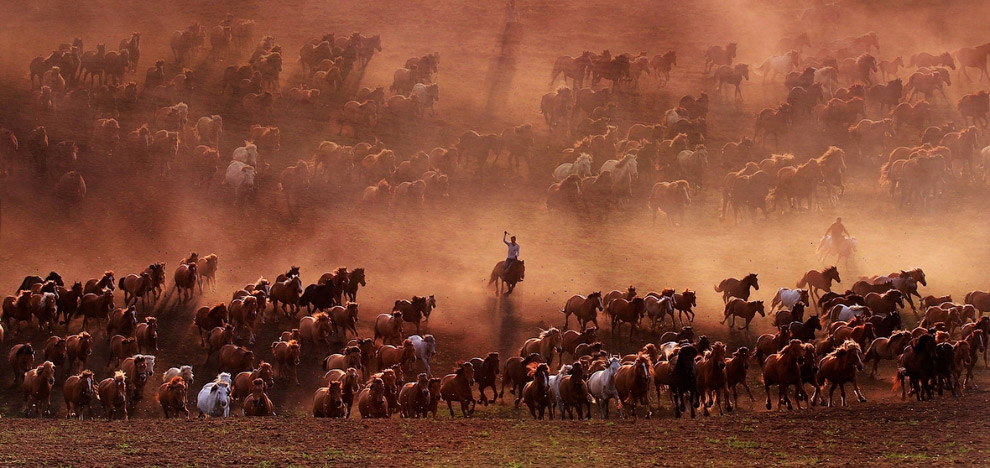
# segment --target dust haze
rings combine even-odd
[[[168,37],[196,21],[211,28],[228,13],[257,21],[257,35],[272,35],[284,51],[283,90],[302,80],[296,53],[300,45],[329,31],[345,37],[354,31],[382,35],[382,48],[364,72],[360,86],[387,86],[407,58],[440,52],[438,113],[412,126],[384,128],[377,136],[403,160],[419,150],[451,145],[463,131],[495,132],[528,122],[537,130],[534,164],[515,175],[502,162],[482,179],[466,171],[451,177],[450,197],[418,207],[369,208],[360,203],[361,183],[334,186],[315,183],[300,219],[290,219],[280,193],[263,191],[254,205],[234,207],[216,178],[210,188],[195,187],[178,167],[170,178],[95,170],[83,146],[79,158],[90,192],[79,207],[62,207],[50,194],[50,184],[21,176],[1,180],[2,220],[0,227],[0,284],[8,295],[25,275],[57,271],[68,281],[84,281],[112,268],[119,278],[160,260],[167,263],[169,289],[173,267],[189,252],[219,254],[218,290],[196,297],[197,305],[228,301],[232,292],[262,276],[272,279],[293,265],[300,266],[304,285],[339,266],[367,268],[368,287],[359,292],[361,334],[369,336],[375,315],[389,312],[394,300],[435,293],[438,307],[425,331],[437,335],[440,368],[494,350],[513,357],[522,341],[545,327],[562,325],[561,306],[572,295],[635,286],[643,292],[669,287],[699,291],[698,325],[703,333],[738,345],[772,329],[768,319],[757,318],[749,335],[719,326],[723,303],[711,287],[722,279],[758,272],[761,288],[754,297],[769,301],[778,287],[793,287],[804,271],[822,267],[814,247],[837,215],[859,241],[859,251],[849,265],[839,265],[844,288],[860,277],[915,267],[924,267],[930,282],[924,293],[961,295],[988,286],[984,271],[990,259],[985,187],[980,182],[952,181],[945,195],[925,207],[900,208],[877,183],[877,165],[851,162],[846,193],[837,206],[809,212],[771,213],[770,220],[719,221],[721,169],[717,162],[694,197],[682,226],[652,225],[643,187],[626,207],[614,209],[605,220],[547,215],[544,196],[564,143],[548,137],[539,108],[540,96],[562,83],[548,84],[554,58],[588,51],[655,55],[674,48],[679,56],[668,87],[659,88],[651,75],[641,78],[640,93],[618,97],[621,135],[632,122],[654,123],[685,94],[712,93],[714,85],[702,75],[704,50],[711,45],[739,42],[738,61],[755,67],[774,53],[778,39],[805,31],[795,19],[808,4],[779,1],[518,1],[524,33],[506,105],[485,113],[485,79],[497,53],[504,24],[504,1],[342,1],[260,2],[222,1],[116,2],[97,0],[66,5],[59,1],[33,1],[7,5],[0,30],[0,125],[25,135],[36,124],[28,101],[27,64],[79,36],[88,50],[102,42],[111,50],[133,30],[143,33],[138,74],[125,77],[141,84],[146,69],[159,57],[171,62]],[[820,43],[876,30],[881,39],[880,58],[946,51],[986,42],[985,23],[990,5],[975,1],[932,7],[936,2],[880,2],[873,6],[847,7],[847,20],[827,38],[812,36],[811,55]],[[744,104],[712,102],[707,148],[715,158],[722,144],[751,134],[755,113],[787,96],[781,84],[761,86],[758,72],[743,84]],[[320,140],[335,139],[326,120],[314,120],[282,103],[267,123],[281,128],[281,149],[271,163],[277,171],[299,159],[310,160]],[[201,362],[203,355],[192,323],[193,305],[159,310],[163,361],[158,368]],[[249,119],[233,116],[215,94],[218,76],[214,70],[189,104],[191,116],[224,114],[224,158],[247,137]],[[509,298],[496,299],[487,283],[492,266],[505,256],[502,231],[517,235],[528,274]],[[305,385],[274,397],[279,405],[305,407],[319,369],[313,358],[299,369]],[[949,104],[941,102],[932,121],[959,120],[954,104],[961,95],[981,88],[954,75]],[[72,138],[84,144],[86,122],[49,124],[51,142]],[[630,353],[655,336],[613,340],[602,314],[603,340],[614,350]],[[829,142],[811,134],[797,157],[819,156]],[[128,131],[151,119],[149,112],[122,117],[122,130]],[[259,344],[296,324],[285,321],[262,333]],[[197,370],[197,381],[204,382],[217,371],[213,365]]]

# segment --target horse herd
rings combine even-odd
[[[725,303],[723,322],[741,320],[746,331],[755,316],[771,314],[775,331],[733,350],[694,331],[696,291],[668,289],[640,295],[636,288],[571,296],[562,307],[564,326],[540,331],[503,362],[497,350],[457,362],[452,374],[435,375],[429,361],[437,354],[437,337],[420,333],[438,303],[433,295],[399,300],[372,321],[372,338],[360,336],[358,292],[366,283],[364,268],[340,268],[322,274],[317,282],[304,287],[299,268],[294,266],[271,281],[262,278],[234,292],[230,301],[193,308],[189,305],[195,290],[214,289],[218,256],[192,254],[178,262],[170,289],[165,286],[165,263],[153,263],[145,271],[115,280],[114,272],[66,287],[59,273],[25,277],[15,295],[4,298],[0,340],[13,340],[7,358],[16,384],[24,390],[24,414],[54,415],[51,399],[56,381],[61,381],[67,417],[93,417],[93,406],[99,401],[106,419],[134,417],[155,373],[155,353],[181,344],[158,342],[159,327],[182,327],[181,311],[190,312],[206,358],[202,365],[218,372],[192,397],[193,364],[178,365],[163,372],[155,396],[166,418],[191,415],[187,405],[191,397],[200,416],[227,417],[235,403],[246,416],[275,415],[271,394],[277,382],[300,385],[298,369],[303,359],[319,362],[324,374],[313,396],[313,416],[349,418],[355,402],[362,417],[437,417],[440,401],[446,402],[451,418],[457,402],[464,417],[472,416],[479,402],[486,406],[504,398],[507,387],[517,407],[525,403],[533,417],[591,418],[594,405],[600,418],[609,418],[612,402],[621,417],[651,416],[668,398],[674,415],[731,411],[738,403],[739,385],[752,399],[747,370],[754,364],[765,388],[767,410],[772,408],[772,387],[776,385],[778,406],[833,405],[836,388],[845,406],[847,383],[860,401],[866,401],[856,377],[871,362],[873,378],[881,360],[896,361],[895,383],[920,400],[933,398],[935,392],[956,395],[974,385],[973,371],[980,353],[987,355],[986,337],[990,330],[990,292],[973,291],[959,304],[949,296],[921,296],[917,288],[928,285],[923,269],[912,269],[858,280],[843,294],[832,288],[841,281],[837,267],[808,271],[795,289],[779,288],[768,310],[763,301],[749,299],[760,286],[757,274],[723,280],[713,287]],[[611,327],[612,347],[626,347],[619,328],[628,323],[630,340],[664,332],[633,354],[613,354],[599,339],[598,313],[603,311]],[[97,380],[97,365],[89,360],[97,346],[107,348],[106,379]],[[258,347],[256,330],[282,330],[277,341]],[[901,312],[910,306],[919,326],[903,330]],[[26,330],[37,327],[44,345],[36,349]],[[122,307],[115,305],[117,288],[124,292]],[[578,329],[568,329],[571,314],[577,319]],[[57,325],[65,325],[65,336],[54,333]],[[78,333],[68,330],[79,321]],[[920,314],[911,296],[919,299]],[[641,328],[648,317],[649,332]],[[87,320],[102,327],[94,331]]]

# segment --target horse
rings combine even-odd
[[[273,311],[278,311],[280,302],[283,315],[287,318],[292,317],[299,313],[300,309],[299,300],[304,291],[303,288],[301,278],[294,276],[281,281],[276,281],[271,287],[270,293],[269,297],[273,306]]]
[[[611,159],[604,162],[599,170],[599,174],[607,171],[612,174],[613,188],[613,192],[617,194],[625,194],[632,198],[632,185],[638,178],[638,163],[636,154],[629,153],[625,155],[619,160]]]
[[[506,386],[510,386],[510,393],[517,395],[514,404],[517,408],[523,397],[524,385],[532,379],[528,372],[529,364],[543,362],[543,359],[539,353],[532,353],[526,357],[509,357],[505,363],[501,387],[498,397],[504,399],[504,391]]]
[[[50,281],[54,281],[59,286],[64,286],[64,282],[61,276],[56,271],[52,271],[44,278],[34,275],[26,276],[16,290],[15,293],[25,290],[31,290],[33,285],[40,284]]]
[[[139,299],[142,301],[142,306],[146,306],[146,298],[153,288],[153,282],[150,274],[144,272],[139,275],[135,274],[130,274],[120,278],[118,286],[124,293],[124,305],[127,306],[132,304],[136,304]]]
[[[604,311],[604,308],[601,291],[591,292],[587,297],[580,295],[574,295],[566,302],[564,308],[560,310],[565,316],[565,323],[562,329],[567,330],[568,326],[569,317],[573,314],[580,323],[582,332],[586,329],[588,323],[594,323],[595,329],[599,328],[597,320],[597,311]]]
[[[701,359],[697,364],[697,391],[703,401],[704,415],[709,417],[709,408],[716,404],[722,416],[722,404],[725,400],[726,411],[732,412],[732,403],[728,398],[728,393],[726,369],[726,353],[725,344],[721,342],[715,342],[710,351],[705,352]]]
[[[773,84],[777,75],[785,75],[790,71],[800,65],[799,54],[798,50],[790,50],[782,55],[769,57],[762,63],[758,69],[764,75],[762,84],[766,85],[768,79]]]
[[[651,319],[651,330],[655,332],[658,323],[663,327],[664,316],[670,315],[672,326],[674,325],[674,302],[672,293],[664,295],[651,292],[644,299],[645,303],[646,315]]]
[[[690,186],[700,188],[702,187],[703,177],[709,166],[708,153],[704,145],[699,145],[693,150],[683,150],[677,154],[676,158],[678,171],[681,177],[685,180],[689,182]]]
[[[92,318],[100,322],[104,320],[109,320],[109,315],[114,308],[113,295],[112,291],[108,290],[101,294],[85,294],[80,301],[79,313],[83,315],[82,330],[86,330],[88,319]]]
[[[757,274],[751,272],[741,280],[734,278],[730,278],[723,280],[714,288],[716,292],[721,292],[723,296],[723,302],[727,304],[732,297],[740,298],[744,300],[748,300],[750,295],[750,288],[759,290]]]
[[[778,409],[783,402],[788,409],[792,409],[787,387],[791,385],[795,385],[795,401],[799,409],[802,397],[808,399],[802,388],[801,371],[800,367],[804,362],[805,351],[800,340],[791,340],[787,346],[777,353],[769,356],[763,364],[763,377],[765,389],[767,395],[766,404],[767,410],[772,409],[770,387],[774,384],[778,385],[779,394]]]
[[[733,353],[732,357],[725,360],[726,366],[725,365],[726,384],[727,388],[731,389],[733,394],[733,402],[738,409],[738,402],[737,385],[742,385],[751,399],[751,401],[756,401],[746,381],[746,376],[750,361],[752,357],[747,347],[744,346],[739,348]]]
[[[556,382],[559,395],[558,402],[560,406],[560,418],[563,419],[565,414],[573,420],[573,414],[570,408],[576,408],[578,419],[583,420],[585,414],[590,420],[591,414],[591,405],[592,397],[585,379],[585,375],[584,368],[581,362],[575,362],[571,367],[570,371],[566,375],[562,376],[558,373]]]
[[[333,329],[333,333],[342,337],[346,337],[348,329],[357,337],[356,326],[358,319],[358,304],[349,302],[344,306],[333,306],[328,312],[332,319]]]
[[[402,369],[411,371],[413,362],[416,360],[416,350],[411,340],[405,339],[399,347],[388,345],[384,345],[377,351],[377,367],[381,370],[389,369],[394,365],[399,365]]]
[[[106,332],[107,336],[112,336],[116,333],[124,336],[133,337],[137,324],[136,312],[135,307],[131,306],[126,309],[118,309],[113,312],[109,318],[106,328]]]
[[[650,417],[652,413],[648,404],[649,384],[654,375],[650,359],[646,355],[640,354],[632,364],[621,365],[615,374],[615,386],[619,401],[624,407],[628,406],[628,411],[636,420],[637,416],[636,407],[640,403],[646,406],[646,418]]]
[[[87,294],[91,293],[95,294],[99,294],[109,290],[114,290],[114,275],[112,271],[106,271],[102,277],[97,279],[96,278],[88,280],[85,284],[83,292]]]
[[[376,342],[380,337],[383,344],[399,345],[402,340],[402,312],[393,312],[390,314],[380,314],[376,317],[374,329],[374,336],[373,338]]]
[[[790,322],[790,324],[781,324],[789,327],[791,337],[806,342],[812,342],[815,338],[815,330],[822,330],[821,321],[818,315],[813,315],[802,321],[798,320]]]
[[[875,314],[868,318],[868,321],[874,325],[877,336],[888,337],[894,332],[902,328],[902,323],[900,313],[895,310],[882,315]]]
[[[705,57],[705,74],[711,72],[713,67],[720,66],[726,66],[731,64],[736,55],[737,49],[737,43],[729,43],[724,49],[720,46],[712,46],[707,49],[704,55]]]
[[[834,391],[837,385],[840,389],[840,401],[843,406],[847,406],[844,385],[850,381],[853,385],[853,390],[860,402],[868,401],[859,388],[856,379],[856,373],[864,368],[863,354],[859,345],[853,341],[847,339],[843,344],[823,358],[820,363],[816,381],[819,387],[824,386],[827,381],[829,386],[828,406],[834,406],[833,397]],[[815,392],[810,401],[817,401],[819,391],[817,387]]]
[[[66,324],[72,316],[76,315],[78,311],[80,300],[83,295],[83,288],[81,282],[74,282],[71,288],[66,288],[61,286],[57,287],[58,297],[57,302],[57,314],[62,316],[61,323]]]
[[[682,293],[676,293],[673,295],[674,301],[674,307],[678,312],[678,317],[682,325],[684,324],[684,316],[688,316],[689,322],[693,322],[695,315],[691,307],[697,307],[696,292],[686,288]]]
[[[427,297],[413,296],[412,300],[396,300],[392,310],[401,312],[403,321],[415,324],[416,328],[416,334],[420,334],[420,323],[425,316],[427,323],[431,312],[436,306],[436,301],[433,294]]]
[[[128,357],[138,353],[139,349],[135,338],[127,337],[120,335],[113,335],[109,341],[109,347],[110,351],[108,354],[107,368],[111,367],[112,362],[115,366],[119,366],[122,360]]]
[[[608,359],[604,369],[592,373],[588,380],[588,389],[598,406],[602,420],[608,419],[609,413],[609,401],[615,398],[620,414],[624,417],[622,410],[621,400],[615,386],[615,376],[621,366],[621,362],[618,358],[613,356]]]
[[[553,415],[549,377],[549,366],[545,363],[531,362],[527,368],[527,375],[531,379],[522,390],[521,395],[534,419],[543,419],[547,407],[551,407],[549,417],[553,420]]]
[[[115,415],[119,412],[125,420],[128,418],[126,405],[127,393],[127,388],[126,375],[122,370],[118,370],[112,376],[101,381],[97,386],[98,392],[98,399],[101,403],[104,414],[107,421],[111,421]]]
[[[607,312],[612,318],[611,328],[613,336],[615,335],[620,322],[625,322],[630,323],[630,339],[632,339],[633,335],[638,329],[638,325],[645,313],[646,309],[644,298],[640,297],[635,297],[630,300],[623,298],[618,298],[610,302],[607,307]]]
[[[428,334],[423,336],[417,335],[411,335],[407,340],[411,342],[415,350],[415,360],[422,361],[427,372],[428,376],[432,376],[429,361],[436,353],[436,345],[435,336]],[[410,362],[410,368],[413,366]]]
[[[230,384],[230,375],[222,373],[215,380],[204,385],[197,395],[197,408],[199,411],[199,417],[228,417],[231,403],[230,398],[231,389]]]
[[[495,292],[496,298],[500,294],[507,296],[513,291],[517,283],[524,280],[525,276],[525,265],[523,260],[515,260],[510,266],[507,271],[504,265],[505,261],[498,262],[493,269],[488,284],[490,285],[495,284]],[[507,289],[502,293],[503,286]]]
[[[470,362],[465,362],[457,365],[455,373],[444,376],[441,381],[440,395],[447,403],[451,418],[455,417],[452,405],[452,401],[460,401],[462,414],[466,418],[473,414],[474,410],[475,401],[473,397],[471,387],[474,383],[474,369]]]
[[[734,96],[737,101],[742,101],[742,95],[740,86],[743,79],[749,81],[749,66],[746,64],[735,64],[734,66],[724,65],[718,67],[713,74],[713,80],[717,82],[716,91],[716,95],[720,95],[723,84],[729,84],[735,86],[735,91]]]
[[[475,370],[475,381],[477,381],[480,400],[484,406],[488,406],[489,401],[494,403],[499,394],[496,387],[496,383],[500,365],[498,352],[490,352],[484,359],[476,357],[470,360]],[[490,401],[486,395],[485,391],[489,386],[493,391],[493,397]]]
[[[262,417],[275,416],[272,402],[267,395],[265,382],[261,378],[256,378],[251,383],[251,388],[250,393],[244,399],[242,403],[243,416],[258,416]]]
[[[255,354],[247,348],[233,344],[225,344],[219,349],[218,358],[218,369],[222,372],[230,372],[234,374],[247,371],[254,367]],[[264,365],[268,363],[261,363]]]
[[[553,177],[556,182],[561,182],[571,175],[577,175],[583,178],[592,176],[592,156],[586,153],[580,153],[573,163],[563,163],[557,166],[553,172]]]
[[[158,392],[158,399],[163,411],[166,420],[171,416],[177,416],[180,411],[184,413],[189,419],[189,412],[186,407],[187,385],[185,381],[180,376],[176,376],[169,381],[161,385]]]
[[[174,284],[172,289],[169,293],[169,295],[174,291],[178,291],[178,303],[182,304],[192,299],[194,293],[194,289],[197,283],[198,277],[196,264],[180,264],[173,273]]]
[[[401,389],[398,396],[398,403],[400,407],[400,416],[406,418],[425,418],[429,411],[429,407],[431,399],[431,393],[429,389],[430,384],[430,380],[426,373],[418,374],[417,381],[405,383]]]
[[[228,310],[231,323],[237,330],[246,329],[248,333],[248,344],[254,344],[255,340],[255,335],[254,330],[256,319],[259,313],[258,298],[254,296],[250,295],[231,301]]]
[[[219,303],[211,307],[207,306],[200,307],[197,311],[195,316],[194,323],[197,326],[201,340],[201,347],[206,345],[204,332],[211,332],[214,328],[223,326],[227,324],[229,320],[229,313],[226,304]]]
[[[816,301],[821,298],[822,291],[826,293],[831,292],[831,288],[832,282],[841,283],[841,281],[837,267],[833,265],[823,270],[809,270],[797,283],[797,288],[803,288],[807,285],[812,296]]]
[[[734,322],[736,315],[746,321],[745,325],[739,329],[749,329],[750,323],[757,313],[764,317],[766,316],[763,301],[747,301],[738,297],[734,297],[726,303],[724,311],[724,319],[719,323],[723,323],[731,317],[730,328],[734,326]]]
[[[33,408],[35,413],[39,417],[52,413],[51,400],[52,388],[55,382],[55,366],[51,361],[46,361],[37,367],[28,371],[23,374],[23,388],[25,399],[24,415],[27,416]]]
[[[799,301],[805,305],[810,303],[809,293],[808,289],[799,289],[779,288],[771,303],[771,310],[784,309],[793,309]]]
[[[911,332],[902,330],[894,333],[887,337],[879,337],[873,340],[865,354],[864,360],[868,363],[872,361],[873,365],[870,375],[872,379],[876,375],[878,366],[881,360],[895,360],[901,355],[905,347],[911,340]]]
[[[297,371],[301,355],[299,342],[295,340],[286,341],[276,341],[271,344],[271,350],[275,360],[274,371],[276,379],[289,379],[288,373],[291,372],[295,385],[300,385]]]
[[[538,353],[545,361],[548,365],[552,365],[554,353],[562,353],[562,336],[558,328],[551,328],[546,330],[542,330],[537,338],[531,338],[525,341],[520,350],[520,356],[524,357],[528,356],[532,353]]]
[[[935,337],[927,333],[911,340],[910,344],[904,348],[903,352],[898,359],[898,368],[894,380],[895,388],[900,387],[902,391],[902,401],[907,398],[907,390],[903,380],[908,379],[913,393],[919,401],[933,398],[933,391],[932,382],[935,376],[936,345]]]

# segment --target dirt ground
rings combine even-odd
[[[194,21],[213,26],[227,13],[258,20],[260,34],[272,34],[287,51],[284,88],[300,77],[295,53],[302,43],[325,32],[382,34],[383,48],[363,74],[361,86],[386,86],[406,58],[440,51],[440,111],[417,126],[382,125],[379,137],[404,160],[417,150],[452,144],[463,130],[495,131],[530,122],[539,131],[537,160],[518,177],[499,166],[484,180],[467,173],[452,177],[451,198],[422,207],[378,212],[357,203],[361,185],[317,186],[305,216],[290,220],[278,192],[271,188],[250,208],[233,208],[216,180],[211,188],[192,187],[181,167],[168,179],[106,171],[82,152],[80,160],[91,191],[81,206],[70,210],[54,202],[45,182],[17,176],[0,181],[3,209],[0,231],[0,284],[5,295],[26,275],[56,270],[69,281],[91,279],[112,268],[119,277],[165,260],[168,272],[190,251],[220,255],[217,290],[197,296],[193,304],[156,306],[139,314],[159,316],[161,348],[155,370],[194,363],[197,389],[217,374],[216,363],[201,365],[205,352],[191,323],[195,307],[229,300],[230,293],[261,276],[271,278],[297,264],[307,285],[336,266],[366,267],[369,286],[359,292],[361,336],[370,336],[375,315],[390,311],[395,299],[435,293],[439,306],[424,331],[438,337],[434,368],[445,371],[464,359],[499,350],[504,361],[541,328],[564,325],[559,309],[570,295],[635,286],[641,291],[688,287],[700,293],[696,330],[735,349],[773,330],[768,319],[758,317],[748,333],[721,326],[722,302],[711,286],[724,278],[758,272],[761,286],[754,296],[769,302],[778,287],[790,287],[809,269],[822,267],[813,248],[830,222],[839,215],[859,241],[857,258],[839,268],[847,288],[860,276],[923,266],[930,282],[921,294],[951,294],[959,300],[969,290],[988,288],[984,186],[960,180],[948,186],[946,195],[925,208],[899,209],[876,184],[878,165],[867,159],[851,159],[847,191],[838,206],[810,212],[772,213],[770,220],[718,221],[720,172],[710,173],[681,226],[652,225],[641,186],[634,201],[602,220],[549,218],[543,202],[561,143],[545,135],[539,105],[554,57],[586,50],[656,54],[674,47],[680,57],[669,88],[659,89],[649,76],[639,92],[620,95],[620,129],[634,122],[654,122],[684,93],[714,92],[712,82],[701,74],[706,46],[739,40],[741,62],[759,64],[780,38],[802,29],[794,20],[802,8],[789,2],[520,1],[524,33],[504,104],[487,110],[485,85],[503,25],[503,2],[418,1],[273,3],[187,0],[122,6],[103,0],[67,5],[52,0],[19,3],[0,22],[0,125],[22,134],[37,124],[27,105],[27,62],[76,37],[111,47],[134,29],[143,33],[139,83],[154,57],[169,57],[168,35]],[[305,349],[298,387],[280,381],[270,393],[280,417],[263,421],[163,421],[150,386],[135,418],[128,422],[66,422],[60,389],[55,394],[56,419],[20,419],[22,400],[5,360],[0,367],[0,466],[305,465],[547,466],[564,464],[641,466],[838,465],[901,466],[988,465],[990,456],[982,443],[990,401],[981,386],[961,397],[904,403],[890,387],[891,363],[880,366],[882,380],[862,382],[870,402],[845,408],[765,412],[759,378],[752,369],[748,378],[757,400],[724,417],[673,420],[666,399],[654,419],[636,421],[536,422],[509,402],[480,410],[472,420],[449,419],[443,410],[437,420],[319,421],[307,416],[326,350]],[[877,2],[848,8],[848,15],[830,39],[876,30],[881,36],[883,58],[983,43],[986,3]],[[758,74],[743,86],[744,104],[716,103],[711,111],[709,151],[751,132],[754,113],[785,98],[783,85],[760,86]],[[306,112],[280,105],[271,121],[282,129],[282,150],[272,162],[277,169],[310,156],[320,140],[335,139],[324,108]],[[528,276],[509,299],[495,299],[486,283],[492,265],[504,257],[503,229],[519,236]],[[241,144],[251,123],[224,99],[204,90],[190,104],[194,115],[225,111],[225,148]],[[599,336],[614,353],[630,353],[659,336],[648,332],[631,339],[612,336],[605,321]],[[982,86],[959,80],[935,110],[940,118],[955,119],[954,100]],[[53,140],[87,137],[88,122],[49,123]],[[101,379],[109,374],[104,332],[92,327],[98,344],[89,365]],[[790,143],[800,157],[818,156],[825,143],[815,135],[797,135]],[[267,344],[298,322],[286,321],[260,330],[256,352],[270,360]],[[0,356],[19,341],[42,345],[45,335],[31,330],[17,336],[8,331]],[[146,109],[121,118],[123,128],[135,128],[150,117]],[[201,63],[206,88],[214,89],[220,68]],[[82,323],[76,320],[57,334],[78,333]],[[977,383],[990,382],[990,374],[978,368]],[[899,135],[898,145],[914,140],[916,135]]]

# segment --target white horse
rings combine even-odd
[[[705,147],[701,146],[695,150],[681,150],[676,157],[679,172],[682,178],[686,180],[693,186],[700,188],[704,173],[707,169],[709,164],[707,151]]]
[[[817,69],[814,74],[814,82],[822,84],[823,89],[827,92],[829,96],[833,95],[835,91],[839,86],[838,71],[835,67],[828,66]]]
[[[409,336],[408,338],[413,344],[415,350],[416,358],[424,363],[428,376],[432,376],[431,370],[429,362],[430,358],[436,354],[436,345],[434,336],[431,333],[423,336],[415,335]]]
[[[588,387],[591,394],[595,399],[599,407],[602,420],[607,419],[609,410],[609,401],[614,398],[617,402],[617,407],[621,416],[625,417],[622,409],[621,400],[616,390],[614,377],[617,371],[621,366],[621,360],[617,357],[611,357],[609,360],[605,369],[594,372],[590,377],[588,381]]]
[[[231,389],[229,381],[231,375],[223,373],[212,382],[205,384],[197,396],[197,407],[200,412],[200,416],[215,417],[228,417],[230,408],[230,400],[229,396]]]
[[[826,260],[834,255],[837,259],[836,263],[843,261],[848,268],[849,260],[857,251],[857,240],[853,237],[847,238],[840,241],[834,240],[830,235],[826,235],[820,241],[816,250],[819,255],[819,260],[824,263],[827,263]]]
[[[411,94],[418,96],[418,98],[420,109],[420,113],[422,116],[424,109],[429,109],[431,115],[435,115],[435,103],[439,100],[438,85],[437,83],[430,84],[418,83],[413,86]]]
[[[581,177],[590,177],[592,173],[592,169],[591,166],[592,160],[590,155],[586,153],[581,153],[573,163],[565,163],[561,164],[554,170],[553,175],[556,182],[561,182],[569,176],[572,175],[577,175]]]
[[[808,291],[804,289],[799,289],[779,288],[773,300],[771,309],[773,310],[786,308],[787,309],[793,309],[796,303],[802,300],[802,296],[806,295]]]
[[[558,373],[549,377],[548,383],[553,399],[551,404],[555,406],[559,411],[563,411],[563,402],[560,393],[560,380],[565,376],[569,375],[572,369],[572,365],[562,365],[558,371]]]
[[[609,160],[602,164],[599,173],[610,171],[612,174],[613,186],[613,190],[622,192],[632,196],[632,183],[638,179],[637,161],[635,154],[627,154],[620,160]]]
[[[240,200],[242,202],[248,192],[254,188],[255,183],[256,171],[254,167],[244,162],[237,160],[232,160],[226,171],[225,178],[225,182],[234,192],[234,205],[236,206]]]
[[[668,296],[657,297],[651,294],[644,298],[646,313],[647,316],[651,319],[653,327],[655,328],[657,321],[662,323],[664,315],[670,315],[672,321],[673,323],[674,306],[672,298]]]
[[[799,66],[799,54],[795,49],[779,56],[772,56],[765,60],[759,68],[760,72],[764,75],[763,84],[767,84],[768,75],[772,84],[777,75],[785,75],[792,70]]]
[[[233,152],[232,159],[252,166],[257,166],[258,150],[256,145],[252,143],[246,143],[245,146],[236,148]]]
[[[861,306],[857,305],[849,306],[841,304],[836,305],[829,311],[830,323],[837,321],[848,321],[855,317],[866,313],[870,310],[865,306]]]

